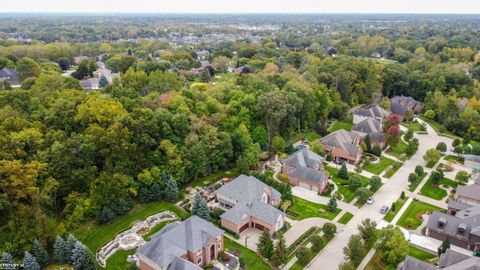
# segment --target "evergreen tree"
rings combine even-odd
[[[171,178],[166,181],[166,184],[164,192],[166,200],[170,201],[171,202],[175,202],[178,200],[179,192],[176,180],[175,180]]]
[[[25,254],[23,262],[23,266],[25,270],[39,270],[41,269],[36,259],[33,255],[28,252],[25,252]]]
[[[200,78],[202,82],[207,83],[211,81],[212,77],[208,69],[206,67],[202,72]]]
[[[65,252],[64,250],[65,262],[68,263],[72,263],[72,257],[73,251],[78,240],[71,234],[70,233],[66,241],[65,242]]]
[[[101,88],[102,88],[106,87],[109,83],[107,79],[104,75],[101,75],[100,79],[99,80],[98,86]]]
[[[278,266],[283,264],[286,262],[288,255],[288,251],[286,245],[286,241],[282,233],[281,235],[280,233],[278,241],[276,243],[274,248],[274,252],[271,258],[273,266]]]
[[[79,269],[78,270],[82,269],[83,263],[83,258],[82,258],[85,247],[84,246],[80,241],[76,241],[76,242],[72,251],[72,255],[71,259],[73,266],[74,264],[75,269]]]
[[[192,215],[196,215],[208,221],[210,221],[210,212],[208,208],[207,203],[201,198],[199,193],[197,193],[194,198],[194,200],[192,206],[191,213]]]
[[[283,200],[287,200],[291,201],[292,199],[292,194],[290,182],[286,182],[288,183],[286,184],[282,194],[282,198]]]
[[[335,212],[337,209],[337,203],[335,194],[332,194],[330,197],[328,204],[328,210],[331,212]]]
[[[257,244],[257,250],[263,257],[268,259],[271,257],[273,249],[273,242],[271,238],[271,236],[268,230],[266,229],[265,229],[262,234],[262,235]]]
[[[367,134],[364,141],[366,146],[366,151],[368,152],[372,152],[372,149],[371,138],[369,134]]]
[[[450,248],[450,239],[448,236],[442,243],[438,249],[438,255],[440,258],[440,255],[446,252],[446,250]]]
[[[35,257],[38,263],[41,267],[43,267],[47,265],[49,261],[49,255],[45,248],[42,245],[38,240],[39,239],[34,239],[34,243],[33,243],[31,252]]]
[[[338,176],[343,179],[348,179],[348,172],[347,167],[345,163],[343,163],[338,173]]]
[[[95,270],[96,268],[96,264],[94,254],[85,246],[83,246],[83,249],[81,254],[81,258],[82,270]]]
[[[12,265],[16,264],[16,263],[13,257],[10,253],[3,251],[2,253],[2,257],[0,263],[5,264]]]
[[[64,239],[60,236],[57,235],[54,245],[54,250],[53,248],[55,259],[55,261],[60,264],[63,264],[67,262],[68,261],[66,257],[66,243]]]
[[[422,166],[421,165],[417,165],[415,169],[415,172],[419,177],[423,174],[424,170]]]

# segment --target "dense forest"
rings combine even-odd
[[[159,200],[176,201],[179,189],[196,178],[234,167],[244,171],[255,168],[272,153],[287,151],[295,135],[312,130],[324,136],[331,120],[349,118],[348,110],[360,104],[377,102],[388,108],[385,98],[397,95],[411,96],[423,102],[426,116],[443,124],[445,130],[460,136],[468,134],[474,139],[480,139],[480,50],[479,20],[466,17],[427,18],[419,19],[401,17],[386,21],[376,17],[327,17],[322,20],[287,16],[248,18],[257,26],[276,22],[281,26],[276,30],[245,30],[228,27],[208,27],[222,24],[225,18],[197,18],[204,22],[191,27],[184,17],[149,18],[137,21],[135,17],[107,20],[102,17],[59,17],[2,18],[0,29],[0,68],[16,68],[22,87],[13,90],[7,82],[0,86],[0,102],[0,250],[6,250],[19,258],[36,238],[51,247],[57,235],[64,235],[87,222],[105,223],[128,212],[135,203]],[[259,41],[239,40],[178,45],[156,39],[173,33],[184,35],[188,29],[194,35],[214,33],[261,36]],[[122,75],[100,89],[87,93],[74,77],[61,75],[72,67],[78,77],[90,76],[95,68],[95,59],[104,61],[107,68]],[[208,59],[215,70],[191,71],[202,66],[195,53],[200,50],[209,50]],[[250,72],[238,75],[229,70],[247,65]],[[73,64],[75,56],[87,56],[78,67]],[[80,27],[73,27],[79,21],[86,22]]]

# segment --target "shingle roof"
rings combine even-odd
[[[414,112],[419,112],[421,109],[421,103],[417,101],[411,97],[407,96],[395,96],[390,99],[390,108],[393,113],[403,116],[408,109],[412,110]]]
[[[366,133],[378,133],[383,131],[381,123],[370,118],[368,118],[360,122],[352,127],[352,131],[356,131]]]
[[[399,265],[397,269],[400,270],[433,270],[437,269],[454,270],[480,270],[480,258],[476,257],[468,256],[454,251],[448,248],[445,253],[440,256],[439,264],[440,265],[436,266],[409,256],[406,256],[404,262]]]
[[[10,78],[9,81],[10,82],[15,84],[19,82],[18,79],[17,75],[16,70],[15,68],[2,68],[4,69],[0,69],[0,77],[6,77]]]
[[[468,198],[475,200],[480,200],[480,185],[478,184],[470,184],[472,185],[462,186],[458,186],[456,191],[456,195]]]
[[[404,262],[403,262],[399,265],[397,269],[400,270],[437,270],[438,268],[433,265],[423,261],[417,259],[407,255],[405,258]]]
[[[372,107],[364,109],[359,109],[354,112],[354,114],[366,117],[379,118],[383,118],[388,116],[389,114],[386,110],[377,105],[372,106]]]
[[[466,229],[461,235],[469,240],[470,234],[479,235],[480,237],[480,206],[473,206],[471,207],[457,212],[455,216],[448,214],[435,211],[431,214],[427,222],[426,227],[433,230],[438,230],[447,235],[454,236],[458,236],[458,229],[460,224],[466,224]],[[439,222],[443,223],[442,227],[439,226]]]
[[[184,221],[172,223],[166,226],[161,230],[153,235],[150,242],[138,248],[137,252],[143,255],[160,266],[164,269],[177,259],[174,257],[179,257],[187,253],[187,251],[196,252],[203,247],[207,247],[209,238],[220,236],[224,231],[218,228],[211,223],[197,216],[193,216]],[[168,268],[177,270],[184,269],[191,269],[193,268],[178,268],[181,265],[185,265],[185,267],[189,267],[188,264],[176,262],[177,268]]]
[[[451,208],[458,210],[464,210],[469,208],[472,207],[471,205],[454,200],[449,200],[448,202],[448,206],[449,210]]]
[[[297,151],[290,155],[284,162],[286,164],[293,167],[304,167],[315,168],[315,167],[319,162],[320,164],[323,162],[323,158],[319,155],[308,149],[304,148]]]
[[[343,129],[338,130],[320,139],[322,143],[327,145],[336,147],[344,150],[352,156],[356,156],[359,153],[360,149],[359,145],[356,143],[357,141],[358,134],[353,132],[349,132]]]
[[[243,220],[248,217],[254,217],[263,221],[269,224],[274,225],[277,221],[279,216],[284,215],[281,211],[271,205],[265,203],[258,200],[247,203],[248,202],[241,202],[237,204],[232,208],[223,213],[221,217],[235,224],[239,224]]]

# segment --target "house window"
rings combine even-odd
[[[221,243],[219,242],[217,242],[217,249],[221,249]]]
[[[199,256],[197,260],[197,264],[201,264],[202,262],[202,256]]]

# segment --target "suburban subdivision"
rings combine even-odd
[[[49,12],[28,12],[28,7],[39,9],[37,1],[19,0],[25,6],[13,12],[0,11],[0,270],[94,270],[211,270],[480,270],[480,17],[474,3],[468,6],[473,14],[443,14],[415,12],[418,4],[411,2],[412,12],[371,8],[371,12],[348,14],[343,11],[358,1],[342,0],[342,12],[319,12],[335,3],[312,3],[278,0],[266,11],[263,3],[226,1],[186,4],[189,0],[127,3],[120,1],[42,1]],[[236,8],[230,11],[206,12],[210,7]],[[61,12],[49,5],[54,2],[73,11]],[[169,7],[182,4],[180,12],[167,12]],[[304,8],[298,14],[286,6]],[[241,13],[243,7],[260,9]],[[7,8],[18,4],[5,2]]]

